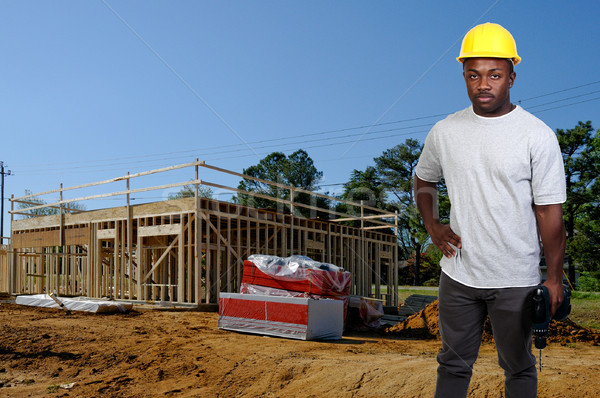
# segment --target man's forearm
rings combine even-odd
[[[551,314],[555,313],[560,304],[564,299],[563,294],[562,279],[564,255],[566,243],[566,237],[564,224],[562,216],[562,204],[548,205],[536,206],[536,216],[545,256],[547,269],[547,277],[544,285],[549,289]]]
[[[562,205],[557,204],[553,205],[548,205],[536,206],[536,214],[547,267],[547,280],[553,283],[562,282],[564,255],[565,251],[566,239],[565,230],[562,215]]]
[[[439,223],[439,215],[437,197],[437,184],[422,180],[415,175],[414,180],[414,193],[417,206],[427,230],[431,233],[430,229],[434,223]]]
[[[461,238],[453,232],[449,225],[442,225],[439,220],[437,184],[424,181],[418,178],[415,174],[415,199],[426,229],[429,234],[432,241],[441,251],[444,256],[449,257],[454,256],[456,252],[455,248],[461,248]]]

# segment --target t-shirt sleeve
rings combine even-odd
[[[536,205],[544,205],[564,203],[566,200],[566,184],[563,159],[558,141],[553,131],[550,128],[533,147],[531,156],[533,200]]]
[[[426,138],[424,146],[415,170],[415,173],[421,180],[433,183],[439,182],[443,176],[443,173],[440,161],[438,147],[437,149],[435,126],[429,133]]]

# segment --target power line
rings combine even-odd
[[[598,93],[600,92],[600,90],[595,90],[597,91],[594,91],[565,98],[553,101],[548,102],[541,104],[528,107],[528,109],[531,109],[536,108],[555,103],[566,101],[577,98],[581,98],[582,97],[587,96]],[[593,100],[592,98],[590,101]]]
[[[563,105],[545,109],[533,112],[531,112],[535,114],[540,113],[551,110],[563,108],[570,106],[577,105],[583,103],[595,101],[600,99],[600,97],[596,97],[591,99],[585,100]]]
[[[381,123],[314,132],[260,140],[239,144],[223,145],[178,151],[117,158],[92,160],[85,162],[68,162],[37,165],[23,165],[22,174],[40,173],[40,167],[45,166],[44,172],[68,171],[72,173],[76,170],[87,170],[101,168],[108,171],[102,164],[109,162],[111,166],[124,165],[136,165],[141,167],[145,164],[156,164],[156,162],[182,159],[183,158],[202,157],[206,160],[218,160],[245,157],[250,155],[239,154],[247,151],[248,145],[267,144],[257,147],[253,147],[253,156],[257,155],[256,149],[280,148],[284,146],[301,145],[305,148],[312,148],[316,146],[307,147],[303,144],[322,143],[317,147],[322,147],[354,143],[342,140],[352,137],[372,136],[389,132],[430,126],[434,123],[398,127],[390,129],[363,132],[326,137],[333,134],[378,127],[430,119],[438,119],[447,115],[448,113],[436,114]],[[533,109],[590,95],[600,92],[600,89],[590,92],[527,107],[533,114],[598,100],[598,97],[535,111]],[[516,101],[519,103],[566,92],[600,83],[600,80]],[[370,137],[369,140],[389,138],[405,135],[421,134],[425,131],[420,130],[406,133],[394,134],[378,137]],[[317,136],[321,138],[315,139],[301,140],[301,138],[308,138]],[[227,153],[230,156],[218,157],[213,156]],[[115,163],[117,160],[130,160],[132,161]],[[46,166],[66,166],[50,169]]]
[[[594,81],[596,82],[592,82],[577,86],[548,93],[528,98],[517,101],[519,103],[527,101],[534,99],[541,98],[547,96],[565,92],[573,90],[580,88],[586,87],[600,83],[600,81]]]

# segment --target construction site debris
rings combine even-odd
[[[58,303],[56,298],[46,294],[38,294],[34,295],[20,295],[15,299],[16,304],[29,306],[49,308],[62,308],[68,311],[81,311],[95,313],[114,313],[116,312],[125,313],[131,310],[134,305],[131,303],[110,301],[92,300],[82,297],[69,298],[61,297]],[[59,305],[59,302],[64,305]]]
[[[381,327],[381,320],[384,315],[382,301],[366,297],[351,295],[348,302],[348,321],[347,328],[352,329],[377,328]]]

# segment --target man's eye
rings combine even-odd
[[[490,76],[492,77],[490,78],[495,79],[499,79],[500,77],[500,75],[496,74]]]

